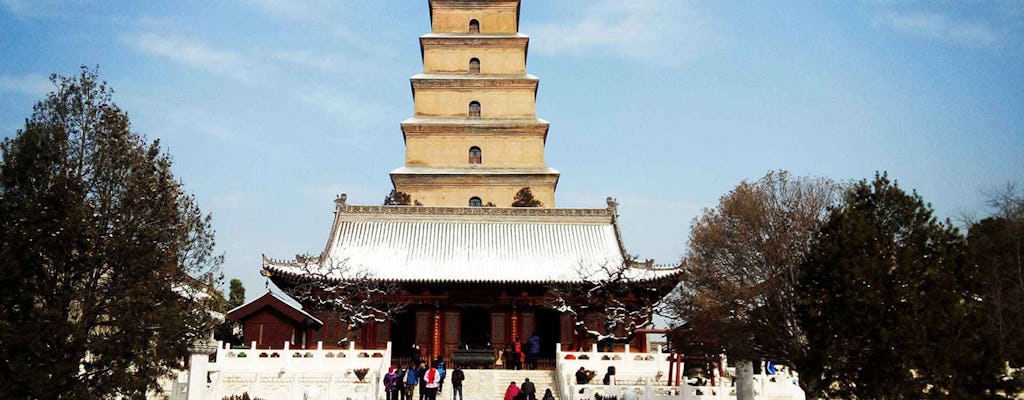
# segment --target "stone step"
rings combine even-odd
[[[558,400],[558,394],[555,384],[554,371],[532,370],[499,370],[465,369],[466,380],[463,385],[463,389],[465,400],[501,400],[510,382],[515,381],[518,387],[527,378],[536,385],[538,400],[542,397],[545,390],[549,388]],[[452,395],[446,384],[445,390],[439,395],[437,400],[450,400]]]

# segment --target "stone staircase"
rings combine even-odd
[[[515,381],[517,386],[521,385],[525,378],[529,378],[535,385],[537,389],[537,400],[541,399],[546,389],[550,388],[554,396],[558,400],[558,393],[555,383],[555,371],[543,370],[499,370],[477,369],[465,369],[466,380],[463,384],[463,391],[465,400],[501,400],[510,382]],[[446,381],[442,394],[438,395],[437,400],[451,400],[452,393],[449,382]]]

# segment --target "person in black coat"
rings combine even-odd
[[[584,385],[588,383],[589,382],[589,378],[584,367],[581,366],[577,372],[575,373],[576,383],[578,385]]]
[[[529,378],[525,378],[524,382],[520,386],[520,390],[521,394],[523,394],[526,399],[531,400],[536,400],[536,388],[534,383],[529,380]]]
[[[419,384],[419,400],[427,400],[428,397],[426,385],[425,375],[428,369],[426,363],[421,361],[419,366],[416,371],[417,376]]]

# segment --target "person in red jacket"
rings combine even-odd
[[[512,400],[516,398],[519,394],[520,390],[519,389],[513,380],[508,387],[505,393],[503,400]]]

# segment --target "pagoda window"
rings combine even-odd
[[[469,118],[477,118],[481,117],[481,104],[477,101],[473,101],[469,103],[468,113]]]
[[[469,33],[480,33],[480,26],[479,21],[475,19],[471,19],[469,22]]]
[[[481,207],[483,206],[482,201],[479,197],[473,197],[469,199],[469,206],[472,207]]]
[[[474,146],[469,149],[468,162],[471,164],[482,164],[482,153],[479,147]]]
[[[469,62],[469,72],[472,74],[479,74],[480,72],[480,60],[477,58],[472,58]]]

